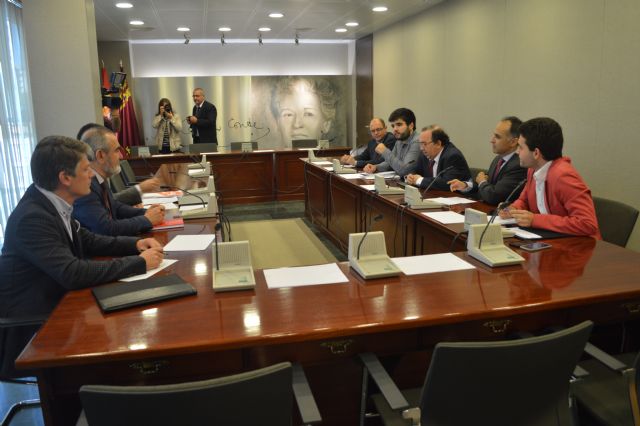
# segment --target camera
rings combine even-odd
[[[167,113],[171,113],[172,111],[171,106],[167,104],[167,105],[164,106],[164,111]]]

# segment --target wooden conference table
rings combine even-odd
[[[261,150],[253,152],[241,152],[237,151],[208,153],[207,160],[211,163],[213,176],[216,182],[216,188],[221,194],[225,204],[236,204],[275,201],[300,200],[304,199],[304,184],[303,165],[299,159],[307,156],[307,150],[301,149],[291,149],[287,150]],[[155,173],[162,164],[185,163],[201,161],[201,154],[171,154],[169,155],[155,155],[148,158],[134,157],[127,159],[137,176],[148,176]],[[349,152],[349,147],[333,147],[316,151],[317,155],[338,156]]]

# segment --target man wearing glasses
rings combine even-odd
[[[363,152],[355,156],[349,155],[343,155],[340,160],[342,164],[346,164],[361,168],[368,164],[378,164],[384,161],[384,157],[376,152],[376,146],[380,143],[384,144],[388,150],[392,150],[396,142],[396,140],[392,133],[388,132],[386,124],[382,118],[375,117],[370,121],[369,130],[373,138],[370,141]]]

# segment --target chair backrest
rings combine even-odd
[[[477,175],[480,171],[486,171],[486,169],[473,167],[469,167],[469,168],[471,175],[472,180],[476,181],[475,180],[475,179]]]
[[[593,325],[589,320],[578,325],[552,334],[516,340],[493,342],[440,343],[435,348],[421,396],[421,426],[442,424],[455,425],[487,424],[496,425],[571,425],[571,415],[568,402],[570,377],[583,351]]]
[[[115,193],[122,191],[126,189],[126,185],[121,175],[119,174],[115,174],[109,178],[110,183],[112,191]]]
[[[158,153],[158,147],[155,145],[144,145],[142,146],[131,146],[130,148],[131,152],[131,156],[136,157],[140,156],[139,149],[140,147],[147,148],[148,148],[150,156],[151,155],[159,154]]]
[[[625,247],[634,228],[639,212],[637,209],[620,202],[599,197],[594,196],[593,199],[596,214],[600,230],[603,240],[620,246]]]
[[[251,144],[251,149],[253,150],[257,150],[258,148],[258,142],[231,142],[230,145],[230,149],[233,151],[242,151],[243,147],[243,144]]]
[[[212,152],[217,152],[218,148],[217,149],[218,145],[215,143],[196,143],[198,144],[194,144],[188,145],[188,153],[193,154],[198,154]]]
[[[88,424],[92,426],[135,425],[199,425],[290,425],[293,405],[292,376],[292,365],[287,362],[256,370],[231,376],[208,380],[178,384],[151,386],[117,386],[85,385],[80,388],[80,396]]]
[[[126,160],[120,160],[121,172],[121,176],[123,180],[126,185],[130,185],[135,184],[137,180],[135,174],[128,161]]]
[[[316,148],[319,142],[315,139],[299,139],[297,140],[292,140],[292,148]]]

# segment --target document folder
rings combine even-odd
[[[196,289],[175,274],[163,276],[154,277],[138,281],[110,284],[93,288],[92,292],[96,300],[102,311],[106,313],[141,305],[153,303],[159,301],[176,298],[189,295],[193,295],[197,293]]]

